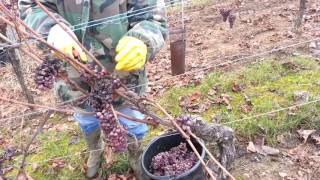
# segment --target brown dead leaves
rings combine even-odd
[[[247,149],[248,152],[258,153],[262,155],[274,155],[274,156],[279,154],[280,152],[279,150],[269,146],[264,145],[264,138],[262,137],[258,137],[255,139],[255,143],[254,144],[251,140],[248,144]]]
[[[201,99],[201,95],[199,92],[195,92],[187,96],[183,96],[179,98],[179,103],[180,107],[184,108],[187,112],[196,113],[200,113],[204,112],[210,107],[210,103],[208,101],[204,101]]]
[[[51,167],[56,170],[59,169],[66,167],[65,166],[65,161],[62,159],[54,159],[50,161]]]
[[[136,180],[136,178],[132,175],[125,176],[125,175],[112,174],[108,176],[107,180]]]

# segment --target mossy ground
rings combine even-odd
[[[208,121],[212,121],[212,116],[220,116],[220,123],[225,123],[235,129],[238,137],[250,138],[257,134],[262,132],[266,135],[267,143],[272,144],[276,144],[276,136],[286,131],[293,131],[300,127],[309,128],[313,128],[320,127],[320,122],[316,121],[320,114],[320,104],[315,103],[301,107],[296,110],[294,115],[290,115],[286,110],[269,115],[233,122],[242,118],[253,116],[257,114],[293,105],[294,104],[293,95],[294,91],[307,91],[310,95],[309,101],[319,98],[320,85],[316,82],[320,80],[320,67],[318,62],[311,58],[299,57],[291,57],[286,60],[272,59],[256,64],[247,66],[226,72],[214,72],[210,74],[197,86],[191,85],[186,87],[178,88],[174,87],[170,89],[162,96],[158,98],[161,104],[173,115],[185,113],[179,105],[179,97],[188,95],[194,92],[199,92],[203,101],[209,96],[208,93],[213,87],[217,87],[219,90],[215,96],[211,96],[213,99],[222,93],[227,94],[231,97],[232,110],[228,111],[224,105],[211,105],[208,110],[200,114]],[[26,162],[28,164],[26,169],[29,175],[35,179],[84,179],[83,175],[85,160],[85,155],[80,152],[85,152],[85,144],[78,126],[73,122],[61,119],[62,117],[49,119],[51,124],[65,124],[68,126],[63,130],[57,131],[53,130],[45,131],[37,137],[37,148],[36,152],[29,155]],[[115,162],[111,169],[103,170],[102,174],[118,173],[120,174],[128,172],[129,167],[126,154],[118,154]],[[244,95],[248,96],[251,100],[253,104],[252,110],[248,113],[244,113],[240,110],[240,106],[245,103]],[[64,167],[60,168],[53,168],[51,161],[46,161],[58,157],[63,157]],[[151,130],[143,144],[147,144],[152,137],[161,133],[161,129],[157,128]],[[231,91],[234,83],[241,85],[243,91],[239,92]],[[79,136],[81,141],[75,144],[70,144],[70,139],[74,136]],[[21,156],[17,156],[11,163],[18,165]],[[294,64],[294,68],[288,68],[284,63]],[[13,177],[17,171],[15,170],[6,175]],[[38,166],[34,170],[32,166]]]

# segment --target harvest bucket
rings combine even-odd
[[[157,176],[153,175],[150,171],[150,165],[153,157],[157,155],[158,153],[170,150],[173,147],[177,146],[182,142],[183,142],[187,143],[185,139],[182,137],[180,133],[175,133],[173,134],[165,135],[157,137],[157,138],[150,142],[145,150],[142,155],[141,161],[142,165],[142,168],[145,174],[149,177],[154,180],[202,180],[206,179],[205,175],[200,162],[199,159],[196,163],[191,169],[184,173],[177,176]],[[196,140],[191,139],[197,150],[203,159],[205,155],[205,151],[200,144],[195,141]],[[192,151],[192,149],[188,146],[188,150]]]

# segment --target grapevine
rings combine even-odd
[[[176,176],[182,174],[190,169],[194,166],[197,161],[197,158],[194,152],[189,151],[187,147],[186,143],[179,143],[181,144],[177,146],[170,149],[169,151],[161,152],[152,158],[150,169],[153,174],[157,176]]]
[[[191,116],[185,115],[181,115],[176,118],[174,119],[176,120],[178,125],[186,132],[192,131],[191,130]]]

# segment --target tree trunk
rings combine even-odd
[[[301,25],[303,20],[303,16],[305,12],[306,8],[306,0],[300,0],[299,11],[297,15],[296,20],[294,26],[294,31],[297,32]]]

